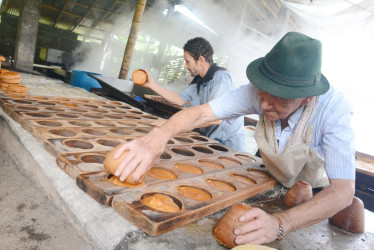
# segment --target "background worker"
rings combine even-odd
[[[145,136],[124,144],[115,152],[115,157],[119,157],[125,151],[130,151],[118,167],[116,174],[122,180],[132,173],[135,180],[149,169],[162,153],[168,140],[177,133],[186,132],[203,123],[221,119],[225,120],[245,114],[259,114],[261,118],[257,126],[255,135],[265,166],[276,179],[286,187],[290,187],[298,180],[309,182],[313,188],[325,187],[309,200],[274,216],[259,208],[253,208],[243,214],[238,220],[246,222],[234,230],[236,244],[264,244],[281,238],[290,232],[325,220],[351,204],[355,189],[355,161],[354,134],[351,127],[352,107],[345,97],[331,85],[321,72],[322,54],[322,44],[318,41],[298,32],[288,32],[266,55],[251,62],[247,68],[247,75],[250,83],[208,103],[186,109],[174,115],[161,127],[153,129]]]
[[[205,39],[201,37],[197,37],[188,41],[183,47],[184,51],[185,67],[190,73],[194,77],[190,85],[179,93],[167,89],[161,86],[154,81],[149,72],[145,70],[147,74],[147,82],[143,86],[151,89],[168,101],[178,106],[192,106],[204,104],[217,97],[221,96],[231,90],[236,89],[229,73],[226,69],[217,66],[213,61],[213,49],[210,43]],[[199,126],[202,134],[223,144],[233,149],[240,151],[246,151],[244,125],[244,118],[240,116],[229,121],[221,120],[205,124]]]

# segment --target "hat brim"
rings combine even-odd
[[[248,66],[246,70],[247,77],[253,85],[262,90],[275,96],[288,99],[308,97],[317,96],[321,95],[325,93],[329,90],[329,83],[325,76],[321,73],[321,79],[313,85],[304,86],[300,87],[285,85],[275,82],[263,74],[260,69],[264,56],[251,62]]]

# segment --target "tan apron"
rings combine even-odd
[[[266,138],[263,118],[261,118],[257,125],[254,137],[259,147],[262,159],[265,165],[274,178],[278,180],[283,185],[289,189],[296,181],[305,181],[311,184],[312,188],[327,186],[329,183],[324,165],[324,160],[311,148],[312,142],[313,129],[309,122],[307,129],[304,129],[305,132],[304,137],[304,142],[297,143],[286,148],[282,154],[276,153],[272,150]]]

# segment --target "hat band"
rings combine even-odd
[[[260,69],[262,73],[271,79],[280,84],[289,86],[294,87],[303,87],[313,85],[320,81],[321,77],[321,72],[312,79],[298,80],[293,80],[285,79],[284,76],[278,74],[273,71],[266,65],[265,61],[264,59],[261,65],[260,64]]]

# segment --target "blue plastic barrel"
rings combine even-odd
[[[102,74],[95,73],[84,71],[77,70],[73,70],[72,73],[70,81],[70,85],[78,87],[83,88],[88,91],[90,91],[90,88],[102,88],[98,81],[87,75],[89,74],[101,76]]]

